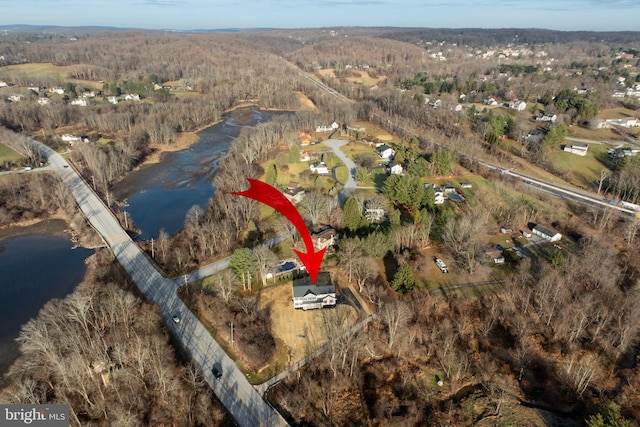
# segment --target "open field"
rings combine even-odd
[[[575,138],[588,139],[596,141],[624,141],[623,137],[612,129],[590,129],[583,127],[575,125],[569,128],[568,136]]]
[[[584,188],[591,188],[596,180],[600,179],[600,171],[609,169],[599,160],[606,156],[607,150],[611,147],[607,145],[589,144],[589,150],[586,156],[581,156],[560,150],[555,150],[548,155],[548,159],[552,165],[554,169],[563,172],[567,175],[569,181],[575,185]]]
[[[10,76],[13,73],[19,73],[24,74],[30,78],[33,78],[34,84],[38,84],[38,79],[48,79],[52,77],[55,78],[60,79],[60,82],[72,82],[80,86],[95,89],[102,89],[102,84],[98,82],[73,78],[69,76],[72,66],[57,66],[50,63],[27,63],[29,64],[10,65],[2,68],[2,75]]]
[[[636,112],[630,109],[621,107],[617,108],[602,110],[598,113],[598,118],[602,119],[602,120],[623,118],[630,117],[637,117]]]
[[[0,144],[0,166],[12,162],[16,162],[20,161],[23,157],[19,154],[10,148],[3,144]]]

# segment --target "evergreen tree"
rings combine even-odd
[[[393,279],[391,283],[391,287],[398,293],[405,294],[412,291],[415,285],[415,279],[409,265],[405,263],[406,264],[401,264]]]
[[[251,289],[251,276],[254,272],[256,267],[256,261],[250,249],[246,248],[241,248],[236,250],[235,250],[231,258],[229,266],[235,274],[238,279],[242,282],[244,289]]]
[[[360,204],[353,197],[349,197],[346,201],[343,207],[343,227],[352,232],[355,232],[362,225],[363,219],[362,210]]]
[[[300,151],[299,147],[295,142],[291,147],[288,154],[288,158],[287,159],[289,164],[293,164],[301,162],[300,161]]]

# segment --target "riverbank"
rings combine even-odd
[[[39,234],[57,237],[69,236],[72,234],[69,229],[67,219],[57,215],[47,219],[35,219],[27,221],[23,221],[19,223],[10,225],[5,228],[0,229],[0,242],[17,237],[34,234]]]
[[[174,152],[183,150],[188,148],[193,144],[197,142],[199,138],[197,132],[207,127],[215,125],[218,122],[213,122],[212,124],[208,124],[193,132],[182,132],[178,133],[175,141],[171,144],[150,144],[149,147],[152,151],[135,169],[139,169],[147,165],[160,163],[162,154],[166,152]]]

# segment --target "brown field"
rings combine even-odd
[[[616,108],[603,110],[598,113],[598,118],[604,120],[609,119],[613,119],[629,117],[636,117],[636,112],[630,109],[620,107],[622,108]]]
[[[3,71],[8,72],[16,72],[23,73],[29,76],[36,78],[40,76],[56,76],[65,81],[69,81],[81,86],[97,89],[102,89],[102,84],[101,83],[94,81],[75,79],[69,77],[70,66],[57,66],[50,63],[30,63],[26,64],[12,65],[3,67]]]
[[[271,311],[272,329],[274,337],[288,347],[289,362],[294,363],[302,359],[310,352],[326,343],[327,339],[323,326],[323,310],[314,310],[306,311],[294,309],[292,303],[291,283],[262,289],[260,296],[260,308],[270,305]],[[350,305],[338,304],[334,310],[342,312],[350,325],[356,324],[358,318],[358,311]]]

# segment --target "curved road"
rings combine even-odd
[[[134,281],[136,285],[149,301],[156,304],[161,308],[168,327],[192,359],[202,370],[204,377],[218,398],[231,414],[240,426],[287,426],[286,422],[276,410],[270,406],[247,380],[241,371],[200,322],[177,296],[178,286],[176,282],[161,275],[148,260],[146,256],[123,229],[115,217],[63,157],[50,148],[32,139],[31,144],[36,144],[40,151],[70,190],[80,208],[90,222],[113,252],[115,256]],[[223,376],[216,380],[211,371],[214,364],[220,364]],[[175,314],[180,317],[180,323],[173,323],[172,318]]]
[[[343,190],[340,192],[338,198],[342,206],[347,198],[354,192],[357,187],[357,184],[354,178],[356,169],[356,165],[340,148],[348,143],[348,141],[333,139],[323,140],[323,144],[330,148],[342,161],[345,164],[349,171],[347,181],[344,185]]]

